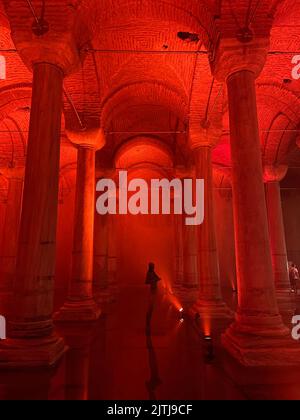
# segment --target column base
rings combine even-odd
[[[107,304],[112,303],[116,301],[116,296],[114,296],[110,290],[104,290],[94,293],[94,298],[97,304],[101,305],[102,304]]]
[[[76,301],[68,300],[65,303],[58,312],[55,313],[53,317],[54,321],[69,322],[92,321],[96,321],[100,318],[101,312],[100,306],[96,303],[94,299],[90,299],[88,300],[80,300]]]
[[[292,293],[290,289],[287,289],[283,290],[277,290],[276,293],[277,300],[280,312],[284,314],[294,314],[297,306],[296,299],[296,295]]]
[[[199,292],[198,285],[196,286],[184,286],[180,288],[177,292],[178,295],[183,304],[189,306],[194,304],[197,299],[199,295]]]
[[[300,344],[292,339],[290,331],[282,325],[275,329],[271,327],[269,331],[266,326],[265,330],[259,329],[251,331],[251,327],[245,327],[239,324],[239,322],[234,322],[222,336],[222,344],[226,351],[240,364],[244,366],[255,367],[261,366],[262,367],[271,366],[275,367],[292,366],[300,366]]]
[[[0,341],[0,369],[23,369],[30,368],[53,367],[59,362],[61,358],[67,350],[64,339],[54,334],[48,338],[34,339],[9,339]]]
[[[190,310],[191,315],[194,316],[198,313],[202,319],[205,318],[221,320],[226,319],[234,319],[234,313],[226,304],[226,303],[220,300],[212,301],[199,299]]]

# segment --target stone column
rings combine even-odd
[[[13,283],[16,272],[16,260],[18,244],[19,228],[21,213],[21,207],[23,190],[24,174],[24,168],[18,167],[13,168],[6,168],[0,171],[9,181],[8,194],[5,215],[5,221],[2,240],[0,260],[1,273],[0,286],[0,290],[10,293],[13,291]]]
[[[204,221],[201,225],[196,227],[198,242],[198,261],[199,271],[198,275],[199,287],[199,297],[196,303],[192,309],[192,312],[197,313],[202,317],[211,319],[218,318],[227,318],[233,315],[222,299],[220,280],[219,262],[218,257],[216,235],[214,207],[213,190],[212,148],[213,140],[209,143],[207,138],[204,140],[199,132],[198,139],[198,148],[194,139],[193,142],[195,159],[196,175],[196,179],[204,179],[205,184],[204,203]]]
[[[57,3],[54,12],[47,15],[48,22],[43,21],[41,25],[33,25],[28,19],[28,10],[20,8],[17,13],[15,3],[5,1],[5,10],[9,20],[13,40],[19,54],[27,67],[33,71],[32,95],[23,197],[16,265],[16,280],[14,284],[13,312],[8,321],[8,339],[0,343],[0,368],[51,366],[57,362],[65,351],[64,340],[55,334],[52,322],[55,266],[59,179],[61,122],[63,89],[63,78],[78,69],[80,61],[74,28],[77,24],[75,14],[64,2]],[[63,21],[57,16],[64,16]]]
[[[270,236],[272,260],[275,280],[275,284],[277,291],[286,291],[290,292],[291,287],[289,279],[287,252],[281,201],[280,182],[285,176],[288,168],[285,166],[266,166],[264,169],[264,173],[265,189]]]
[[[217,203],[222,204],[221,207],[215,205],[216,211],[217,239],[217,248],[219,249],[220,273],[221,278],[225,280],[227,286],[230,286],[232,292],[237,293],[235,252],[234,237],[232,195],[231,168],[221,167],[215,167],[213,171],[214,185],[215,190],[214,193],[214,197]],[[232,297],[235,299],[236,295]]]
[[[117,267],[118,263],[117,254],[117,227],[116,222],[117,220],[115,215],[108,215],[108,262],[107,260],[108,268],[108,283],[110,298],[113,300],[118,289],[117,282]]]
[[[183,220],[182,215],[173,215],[174,229],[174,235],[175,241],[174,245],[175,259],[175,278],[174,285],[176,289],[182,287],[184,278],[184,271],[183,248]]]
[[[95,202],[95,157],[96,151],[103,147],[105,141],[103,133],[101,129],[96,129],[77,132],[67,131],[68,139],[78,147],[76,192],[75,205],[75,216],[73,254],[72,267],[72,275],[67,300],[59,312],[55,314],[55,319],[63,321],[90,321],[97,320],[101,313],[100,307],[96,303],[93,296],[94,230]]]
[[[183,225],[183,256],[184,254],[183,263],[183,271],[184,273],[182,287],[185,289],[196,289],[199,287],[198,280],[198,251],[197,234],[197,230],[196,226],[189,226]]]
[[[107,301],[109,293],[108,290],[108,215],[100,215],[96,213],[95,216],[95,223],[94,246],[94,292],[95,298],[97,302],[103,302]]]
[[[59,178],[60,138],[63,80],[64,74],[63,69],[56,64],[52,64],[45,59],[45,62],[34,62],[33,67],[33,83],[32,100],[22,210],[16,266],[16,280],[14,285],[13,316],[9,323],[9,339],[0,344],[0,366],[10,367],[21,366],[51,365],[58,361],[65,350],[64,341],[54,334],[52,320],[55,261],[56,235]]]
[[[266,204],[263,180],[263,173],[256,101],[255,80],[264,64],[267,51],[267,42],[263,40],[244,45],[234,40],[229,41],[222,40],[215,58],[215,74],[219,79],[223,76],[227,83],[230,121],[232,165],[232,175],[235,227],[236,249],[239,297],[238,310],[235,323],[231,325],[222,338],[223,346],[241,363],[245,365],[279,365],[299,363],[300,349],[292,339],[289,331],[284,325],[277,304],[272,266]]]
[[[289,277],[287,251],[281,201],[280,182],[285,176],[287,172],[287,166],[265,166],[264,172],[265,189],[267,208],[269,231],[271,246],[272,263],[276,290],[277,299],[280,311],[287,314],[294,314],[296,307],[296,303],[294,297],[291,292],[291,286]]]

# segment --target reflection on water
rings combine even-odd
[[[152,336],[151,325],[153,314],[155,307],[155,302],[158,297],[152,291],[150,301],[148,309],[146,315],[146,326],[145,330],[146,340],[146,345],[148,352],[149,363],[150,371],[150,379],[146,383],[146,387],[149,394],[149,400],[157,400],[156,394],[156,390],[162,383],[159,374],[158,363],[156,353],[153,344]]]
[[[205,343],[202,335],[198,333],[188,320],[180,323],[178,313],[171,304],[167,295],[156,294],[149,297],[149,290],[142,287],[122,290],[119,302],[108,305],[105,316],[93,324],[59,325],[59,332],[65,339],[69,349],[61,362],[55,369],[47,370],[39,369],[21,372],[0,372],[0,400],[8,399],[13,400],[127,400],[148,399],[152,400],[257,399],[300,399],[300,373],[295,369],[244,369],[227,359],[220,345],[219,335],[213,331],[213,341]]]
[[[40,370],[33,370],[29,372],[25,371],[21,372],[1,372],[0,395],[0,400],[49,400],[51,384],[58,373],[58,369],[50,370]],[[54,399],[60,399],[57,394]]]
[[[89,400],[89,383],[90,361],[90,355],[91,345],[95,332],[95,324],[80,323],[73,327],[69,325],[63,325],[59,327],[60,332],[64,337],[69,349],[65,358],[65,400]]]

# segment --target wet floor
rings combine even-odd
[[[241,399],[298,398],[300,381],[287,386],[284,373],[279,372],[275,381],[266,386],[258,378],[265,374],[251,369],[247,374],[251,380],[250,384],[241,384],[226,372],[223,352],[216,341],[212,346],[205,341],[202,335],[189,320],[182,320],[178,308],[168,294],[161,291],[153,297],[146,288],[133,287],[122,290],[116,302],[107,306],[99,322],[92,325],[78,324],[72,326],[60,325],[59,330],[63,334],[70,349],[60,364],[55,370],[41,371],[0,373],[0,399],[60,399],[83,400],[93,399],[104,400],[190,400],[225,399],[232,400]]]
[[[212,364],[206,363],[206,350],[203,346],[203,341],[188,321],[182,322],[180,315],[169,296],[161,292],[154,298],[150,295],[148,290],[133,288],[122,291],[118,304],[111,308],[111,313],[107,316],[105,344],[106,384],[101,395],[96,397],[108,399],[204,399],[217,397],[232,398],[230,397],[243,398],[241,392]]]

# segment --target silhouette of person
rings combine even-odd
[[[150,371],[150,378],[145,382],[146,386],[149,396],[149,400],[157,400],[156,393],[157,389],[162,383],[159,372],[157,356],[156,355],[155,349],[153,345],[152,338],[151,325],[154,307],[154,303],[150,302],[147,312],[146,317],[146,327],[145,331],[146,339],[146,346],[148,351],[148,355]]]
[[[151,291],[153,293],[155,293],[157,289],[157,283],[161,280],[159,276],[155,273],[155,267],[154,263],[149,263],[149,266],[146,278],[146,284],[150,285]]]
[[[299,272],[296,266],[293,262],[290,262],[289,265],[289,275],[292,291],[293,292],[295,292],[298,296],[299,278]]]

